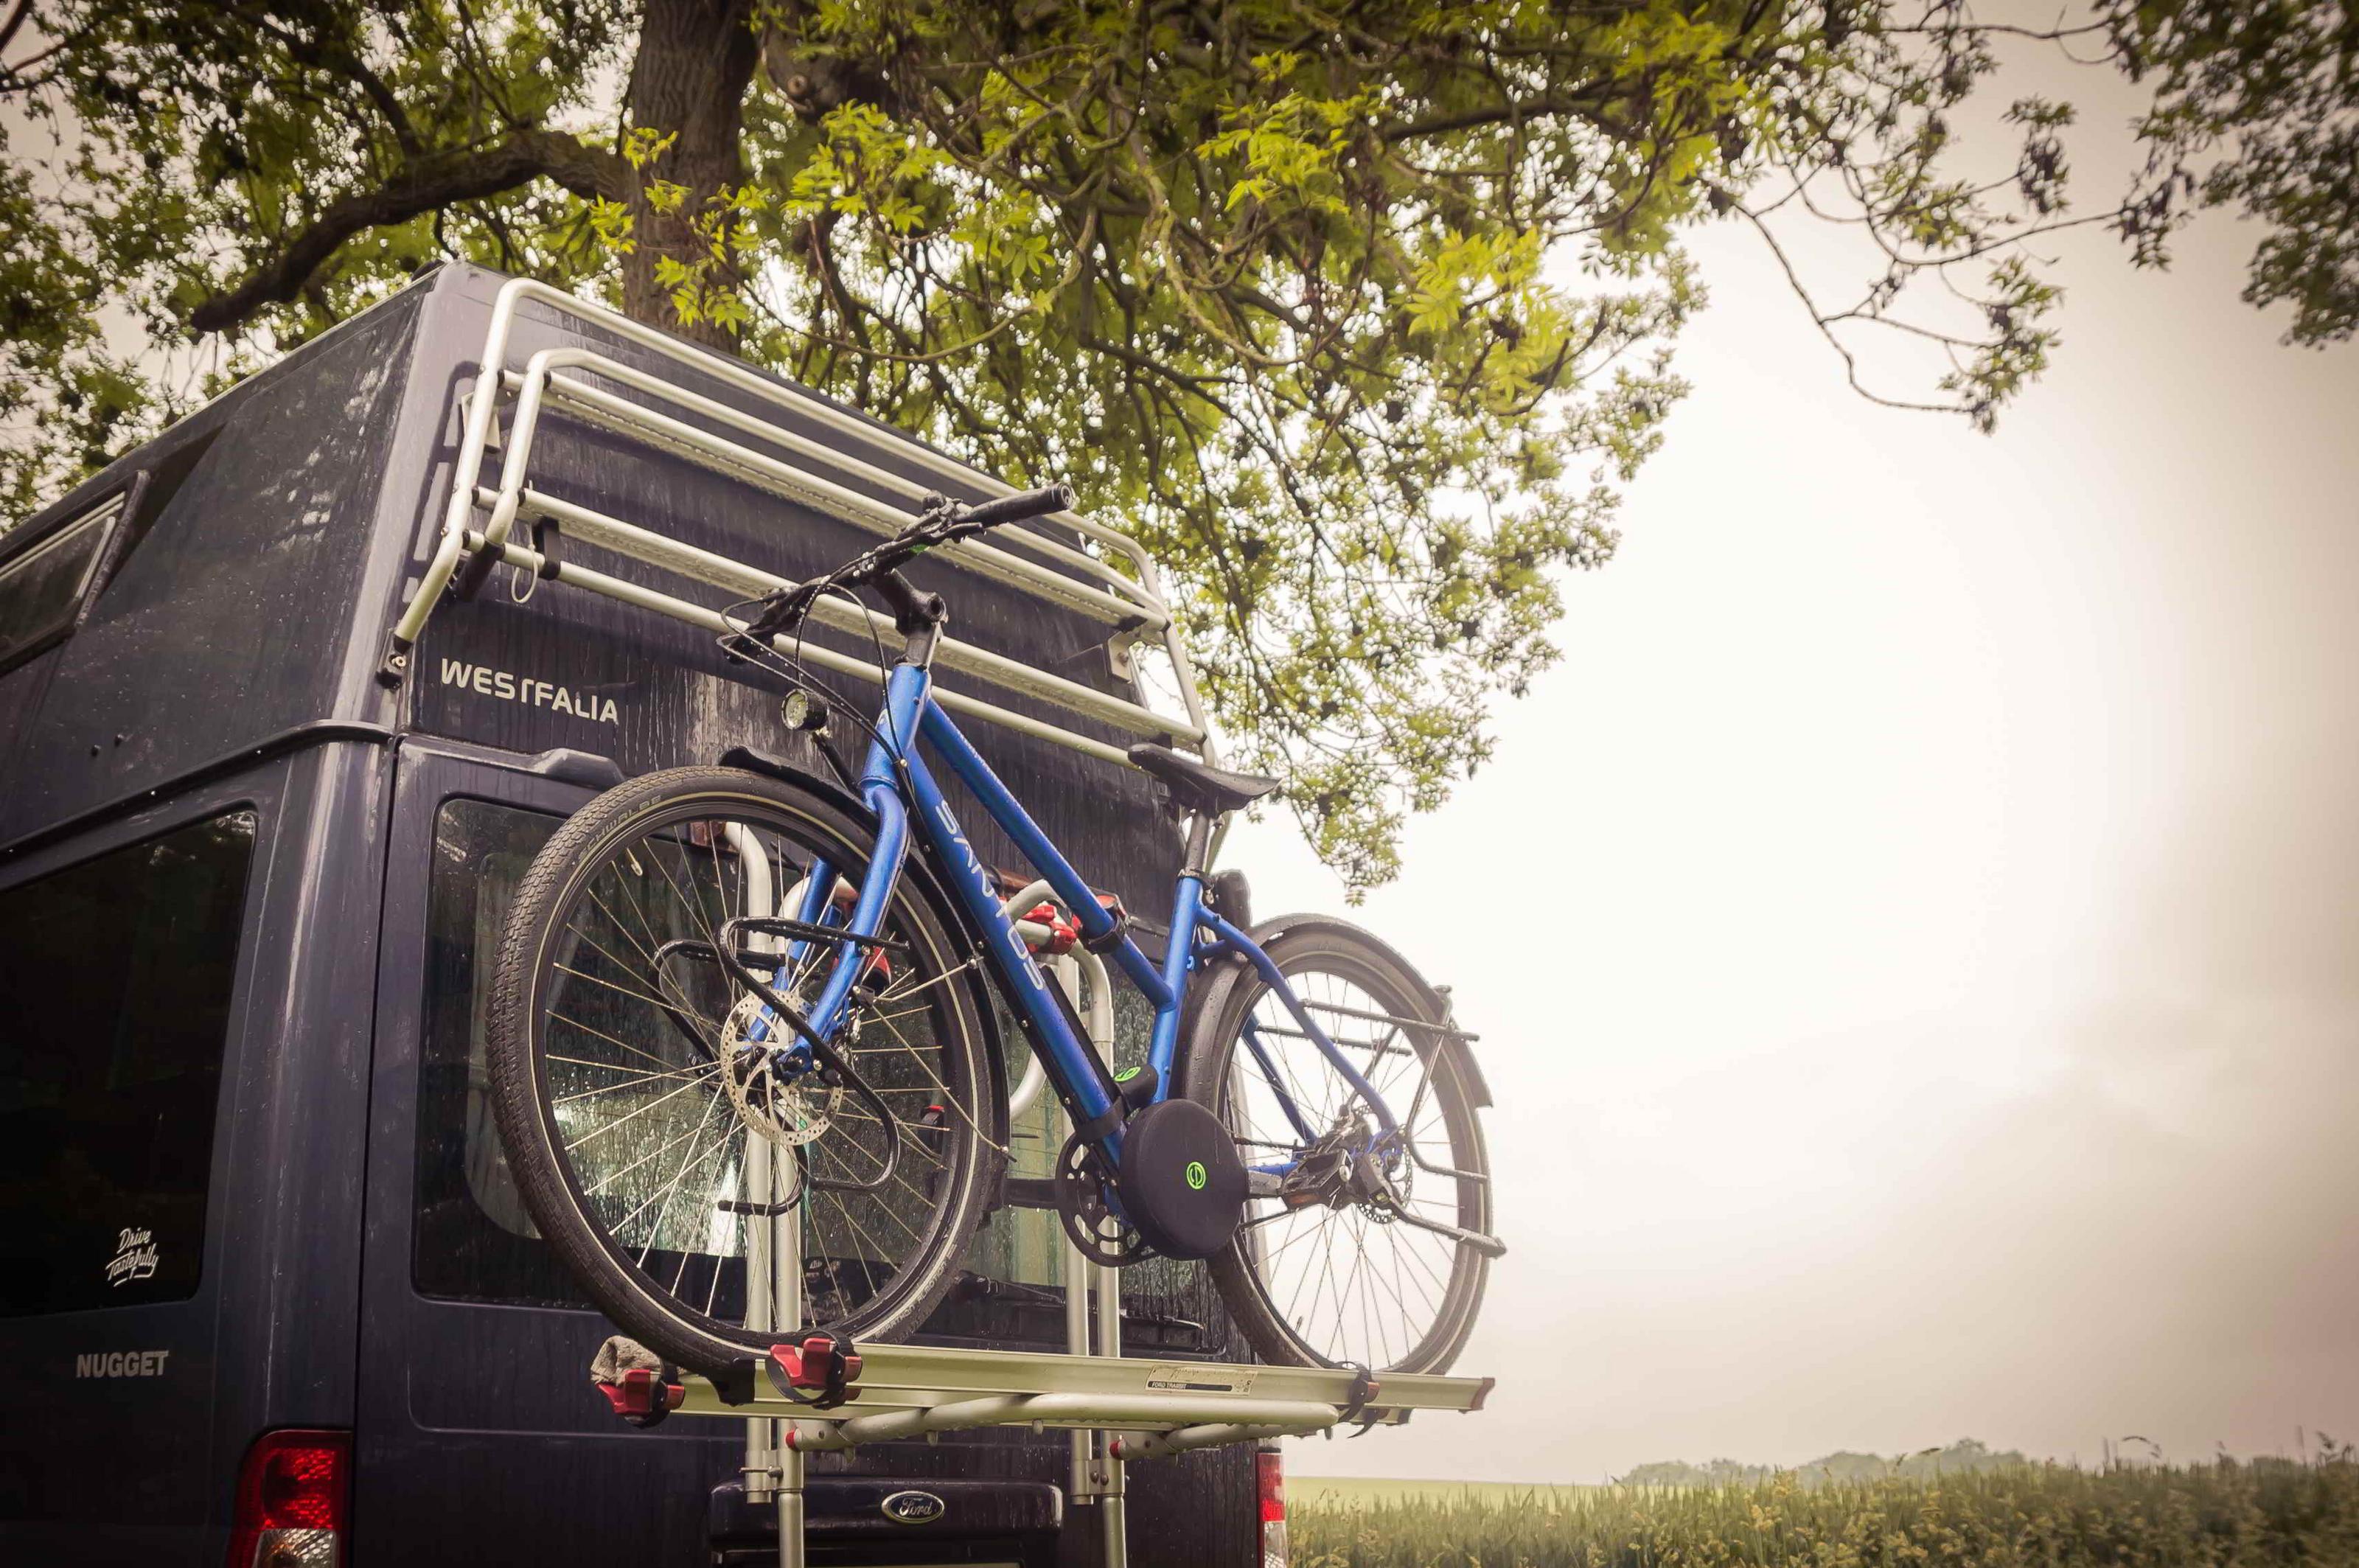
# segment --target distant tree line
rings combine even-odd
[[[1746,1464],[1721,1457],[1700,1464],[1664,1460],[1642,1465],[1617,1479],[1624,1486],[1652,1487],[1710,1487],[1758,1485],[1784,1471],[1806,1486],[1889,1478],[1919,1479],[2003,1470],[2035,1463],[2018,1450],[1994,1450],[1976,1439],[1968,1439],[1894,1457],[1854,1451],[1837,1451],[1792,1468]]]

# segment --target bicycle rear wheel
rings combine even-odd
[[[830,1043],[845,1073],[793,1054],[797,1037],[721,959],[724,948],[784,1000],[807,1006],[835,964],[839,946],[729,924],[744,918],[840,920],[873,855],[872,830],[821,795],[736,768],[689,768],[647,776],[602,794],[553,836],[522,880],[501,946],[486,1033],[497,1124],[521,1193],[536,1225],[605,1313],[626,1333],[678,1363],[710,1375],[814,1324],[858,1338],[895,1339],[917,1329],[947,1289],[1005,1148],[978,1013],[975,966],[910,869],[900,881],[852,1009]]]
[[[1241,962],[1218,967],[1205,980],[1177,1088],[1222,1119],[1249,1171],[1260,1171],[1235,1237],[1211,1263],[1224,1300],[1261,1356],[1276,1363],[1427,1373],[1446,1371],[1462,1347],[1480,1306],[1490,1259],[1479,1247],[1412,1224],[1418,1217],[1486,1236],[1493,1229],[1487,1160],[1476,1116],[1477,1090],[1459,1041],[1443,1033],[1428,988],[1389,947],[1340,920],[1295,918],[1257,927],[1256,936],[1318,1026],[1389,1106],[1405,1137],[1389,1149],[1374,1152],[1378,1125],[1353,1086],[1302,1029],[1283,999]]]

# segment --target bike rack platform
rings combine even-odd
[[[802,1455],[955,1432],[1015,1425],[1090,1433],[1096,1464],[1071,1501],[1100,1506],[1108,1568],[1125,1563],[1123,1467],[1129,1463],[1215,1446],[1315,1433],[1347,1424],[1395,1425],[1419,1411],[1479,1411],[1495,1383],[1492,1378],[1397,1374],[1371,1377],[1360,1371],[1183,1360],[886,1345],[857,1347],[858,1366],[844,1403],[821,1410],[774,1392],[768,1368],[756,1362],[751,1401],[727,1404],[711,1379],[687,1373],[662,1386],[642,1367],[634,1377],[639,1404],[662,1398],[669,1415],[777,1423],[764,1475],[748,1475],[749,1489],[774,1496],[779,1509],[779,1562],[787,1568],[802,1564]]]
[[[1415,1410],[1479,1411],[1493,1384],[1493,1379],[1395,1374],[1382,1375],[1353,1415],[1354,1370],[888,1345],[861,1347],[856,1399],[824,1411],[781,1398],[758,1377],[752,1403],[727,1405],[709,1379],[683,1374],[678,1415],[779,1419],[796,1424],[795,1447],[808,1453],[993,1425],[1090,1428],[1142,1435],[1151,1441],[1127,1445],[1131,1459],[1259,1437],[1315,1432],[1347,1421],[1395,1425]]]

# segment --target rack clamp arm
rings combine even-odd
[[[828,1410],[858,1399],[863,1357],[849,1339],[832,1331],[824,1330],[808,1335],[799,1343],[775,1345],[761,1366],[780,1397],[816,1410]]]
[[[611,1336],[602,1345],[592,1364],[592,1386],[607,1399],[615,1414],[632,1426],[643,1429],[657,1426],[685,1401],[686,1388],[679,1368],[636,1342],[621,1336]]]
[[[1344,1403],[1338,1407],[1338,1426],[1355,1423],[1359,1429],[1353,1435],[1362,1436],[1374,1427],[1384,1422],[1384,1413],[1370,1413],[1369,1407],[1381,1392],[1381,1381],[1364,1363],[1347,1362],[1343,1365],[1354,1374]],[[1327,1434],[1332,1438],[1333,1431],[1331,1427]]]

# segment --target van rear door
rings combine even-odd
[[[490,965],[516,885],[543,842],[593,793],[594,774],[550,778],[495,751],[409,736],[400,743],[378,975],[354,1497],[354,1557],[367,1563],[554,1562],[704,1568],[711,1559],[709,1505],[713,1488],[743,1465],[744,1433],[738,1423],[679,1421],[645,1433],[620,1424],[588,1385],[588,1364],[609,1328],[537,1236],[508,1176],[491,1115],[482,1038]]]

